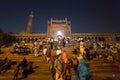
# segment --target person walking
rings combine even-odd
[[[45,46],[43,50],[43,62],[45,63],[47,59],[46,57],[47,47]]]
[[[52,51],[50,47],[48,47],[46,53],[47,62],[49,62],[51,57],[51,51]]]
[[[75,54],[73,54],[72,61],[72,66],[74,73],[75,78],[77,79],[76,73],[77,75],[77,70],[79,62]]]
[[[54,67],[55,60],[56,59],[52,56],[50,60],[50,67],[49,65],[50,69],[51,79],[49,80],[55,80],[55,75],[56,71]]]
[[[77,74],[76,75],[78,76],[76,80],[89,80],[89,70],[85,62],[84,58],[80,58],[82,59],[79,59],[79,62],[77,70]]]
[[[58,79],[63,78],[64,70],[65,70],[64,67],[64,61],[62,60],[62,56],[60,55],[58,55],[58,57],[55,61],[54,67],[56,71],[55,78],[55,80],[60,80]]]

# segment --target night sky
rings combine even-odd
[[[25,30],[25,29],[27,25],[29,15],[31,11],[34,11],[34,16],[33,21],[32,32],[37,33],[46,33],[47,31],[47,23],[51,18],[60,20],[63,19],[67,18],[71,21],[71,25],[72,33],[91,33],[112,32],[120,32],[120,1],[118,0],[0,0],[0,27],[4,32],[8,32],[19,33]]]

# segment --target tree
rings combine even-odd
[[[10,45],[12,43],[14,38],[7,33],[4,33],[2,29],[0,29],[0,46],[5,45]]]
[[[0,42],[2,40],[4,33],[2,29],[0,27]]]

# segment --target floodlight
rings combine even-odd
[[[61,31],[57,31],[57,35],[58,35],[62,36],[62,32]]]

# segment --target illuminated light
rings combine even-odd
[[[61,35],[62,37],[62,32],[61,31],[57,31],[57,35]]]

